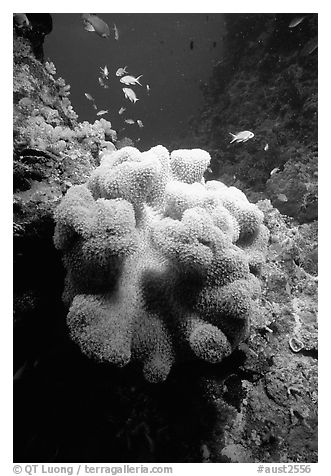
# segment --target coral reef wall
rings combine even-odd
[[[84,182],[98,163],[99,150],[115,149],[113,142],[114,132],[111,128],[111,124],[103,119],[92,124],[79,122],[70,102],[70,86],[61,78],[56,76],[56,68],[52,62],[41,63],[34,55],[28,40],[14,36],[13,97],[14,102],[13,135],[14,232],[14,300],[15,336],[17,365],[21,364],[26,352],[30,353],[30,342],[35,342],[41,323],[33,320],[46,313],[50,316],[49,303],[55,303],[51,311],[59,312],[59,298],[62,286],[63,272],[52,242],[52,238],[54,231],[53,212],[56,205],[70,186]],[[30,335],[31,341],[24,339]]]
[[[211,80],[204,86],[205,106],[192,125],[190,141],[209,151],[213,157],[211,165],[212,171],[211,178],[219,178],[229,185],[235,185],[244,190],[251,200],[267,197],[283,213],[293,217],[301,223],[314,221],[317,217],[317,68],[318,64],[317,45],[317,14],[308,14],[296,28],[288,28],[296,14],[226,14],[227,34],[225,38],[224,56],[215,67]],[[254,131],[255,138],[244,144],[230,144],[229,132],[235,133],[242,130]],[[281,169],[271,176],[270,172],[276,168]]]

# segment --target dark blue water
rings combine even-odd
[[[100,14],[99,15],[112,29],[114,22],[119,30],[120,37],[117,42],[113,36],[109,39],[104,39],[95,34],[84,30],[80,14],[53,14],[53,31],[46,38],[44,48],[46,57],[55,63],[58,75],[62,76],[71,86],[71,101],[80,121],[86,120],[93,123],[98,117],[90,102],[85,98],[84,93],[88,92],[95,98],[98,109],[108,109],[110,113],[102,117],[111,121],[114,129],[118,131],[120,138],[126,136],[136,139],[140,137],[140,147],[145,148],[159,144],[167,145],[185,135],[186,127],[192,115],[196,115],[203,102],[201,87],[208,79],[214,67],[222,58],[222,38],[225,33],[223,14]],[[133,88],[140,99],[135,105],[124,99],[123,86],[115,75],[115,70],[126,65],[130,73],[137,76],[143,74],[142,80],[143,87],[137,86]],[[110,72],[109,89],[104,89],[98,84],[99,68],[106,64]],[[144,122],[145,128],[123,123],[125,118],[140,119]],[[122,105],[128,108],[121,117],[117,114]],[[146,84],[150,85],[150,95],[146,90]]]

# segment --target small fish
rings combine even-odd
[[[110,87],[104,82],[103,78],[99,77],[98,79],[100,86],[106,89]]]
[[[214,173],[213,172],[210,166],[208,167],[207,167],[206,171],[210,173]]]
[[[305,16],[299,16],[301,17],[296,17],[293,19],[291,21],[288,26],[290,28],[294,28],[300,24],[305,18]]]
[[[273,171],[270,172],[270,176],[272,176],[277,173],[277,172],[281,169],[277,167],[271,170]]]
[[[124,122],[128,124],[133,124],[136,122],[132,119],[125,119]]]
[[[84,93],[86,98],[89,100],[94,102],[94,98],[88,93]]]
[[[139,84],[141,87],[141,83],[139,81],[139,79],[144,75],[141,75],[137,77],[136,78],[130,75],[127,75],[120,78],[120,82],[126,85],[132,85]]]
[[[119,115],[123,114],[123,112],[127,109],[125,107],[121,107],[119,111],[118,112]]]
[[[306,56],[312,53],[317,49],[318,45],[318,38],[317,36],[312,39],[308,41],[301,51],[300,54],[304,56]]]
[[[25,13],[14,13],[13,15],[15,26],[20,29],[25,28],[31,28],[30,22],[29,21]]]
[[[269,147],[269,146],[268,142],[264,147],[264,150],[267,151],[268,151]]]
[[[235,134],[229,133],[232,137],[232,139],[230,143],[237,142],[237,143],[241,142],[245,142],[254,137],[254,133],[253,133],[249,131],[242,131]]]
[[[95,14],[82,14],[82,17],[84,24],[85,31],[94,32],[103,38],[109,38],[110,36],[110,31],[109,27],[106,22],[105,22]]]
[[[93,103],[93,107],[96,111],[97,109],[97,107],[95,103]]]
[[[132,89],[128,88],[122,88],[123,93],[124,91],[125,98],[129,99],[131,102],[135,103],[139,100],[136,96],[135,92]]]
[[[122,76],[127,73],[127,66],[123,67],[125,68],[118,68],[115,74],[117,75],[115,76]]]
[[[281,202],[287,202],[288,200],[287,196],[285,194],[281,193],[277,195],[277,200]]]
[[[98,111],[96,115],[99,116],[106,114],[108,114],[108,110],[101,110],[99,111]]]
[[[114,32],[114,36],[115,40],[119,40],[119,31],[115,23],[114,22],[114,26],[113,28]]]
[[[105,79],[109,79],[109,71],[107,67],[107,65],[105,65],[102,69],[100,66],[101,73],[103,78]]]
[[[146,84],[147,95],[148,94],[150,93],[150,88],[149,84]]]
[[[138,119],[136,122],[137,122],[137,123],[140,128],[144,127],[144,125],[142,121]]]

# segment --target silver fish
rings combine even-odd
[[[237,142],[237,143],[241,142],[245,142],[254,137],[254,133],[253,133],[249,131],[242,131],[235,134],[229,133],[232,137],[232,139],[230,143]]]
[[[115,40],[118,40],[119,38],[119,31],[115,23],[114,22],[114,26],[113,28],[114,32],[114,36]]]
[[[141,87],[141,83],[139,81],[139,79],[143,76],[141,75],[139,76],[135,78],[135,77],[130,75],[126,75],[126,76],[121,77],[120,82],[126,85],[132,85],[139,84]]]
[[[115,76],[122,76],[127,73],[127,69],[126,71],[127,66],[123,67],[125,68],[118,68],[115,74],[117,75]]]
[[[137,123],[140,128],[144,127],[144,125],[142,121],[138,119],[136,122],[137,122]]]
[[[110,87],[104,82],[104,81],[102,77],[99,77],[98,79],[100,86],[106,89]]]
[[[121,107],[119,111],[118,112],[119,115],[123,114],[123,112],[127,109],[125,107]]]
[[[102,68],[100,67],[101,72],[102,76],[104,79],[108,79],[109,75],[109,71],[107,67],[107,65],[106,65]]]
[[[273,171],[270,172],[270,176],[272,176],[277,173],[280,169],[277,167],[271,170]]]
[[[132,119],[125,119],[125,121],[124,122],[128,124],[133,124],[136,122]]]
[[[318,47],[318,38],[317,36],[307,42],[303,48],[300,53],[301,55],[306,56],[314,52]]]
[[[94,98],[88,93],[84,93],[86,98],[89,100],[94,102]]]
[[[150,88],[149,84],[146,84],[147,95],[148,93],[149,95],[150,89]]]
[[[101,110],[99,111],[98,111],[96,115],[99,116],[106,114],[108,114],[108,110]]]
[[[125,98],[129,99],[131,102],[135,103],[139,100],[136,96],[135,92],[132,89],[128,88],[122,88],[123,92],[124,92]]]
[[[264,150],[267,151],[268,151],[269,147],[269,146],[268,142],[264,147]]]
[[[305,16],[299,16],[301,17],[296,17],[293,19],[291,21],[288,26],[290,28],[294,28],[300,24],[305,18]]]

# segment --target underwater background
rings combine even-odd
[[[84,96],[85,91],[91,93],[95,99],[99,109],[109,109],[110,113],[105,118],[111,121],[117,131],[122,129],[121,136],[130,135],[134,140],[141,138],[140,146],[145,149],[159,143],[166,144],[175,137],[185,135],[188,125],[188,121],[203,103],[202,87],[211,74],[213,67],[222,56],[222,40],[225,30],[223,15],[192,14],[102,14],[102,17],[111,27],[115,22],[120,36],[117,42],[113,37],[108,40],[85,31],[79,14],[53,14],[53,32],[45,40],[45,58],[49,57],[56,65],[59,75],[63,76],[71,86],[71,101],[80,121],[94,122],[96,112]],[[130,73],[136,76],[142,74],[143,87],[139,89],[140,101],[128,108],[125,116],[143,120],[144,129],[123,123],[123,118],[116,113],[125,102],[119,78],[115,76],[116,70],[126,64]],[[106,64],[110,72],[109,89],[103,89],[98,82],[99,71]],[[149,95],[146,90],[146,83],[152,88]]]
[[[317,462],[317,239],[318,223],[317,66],[317,14],[119,14],[101,13],[83,20],[80,14],[18,14],[14,17],[13,64],[14,140],[14,462]],[[115,71],[124,66],[142,85],[123,84]],[[122,87],[132,88],[140,100],[135,103],[123,95]],[[124,299],[114,299],[116,289],[120,289]],[[93,22],[98,31],[85,31]]]

